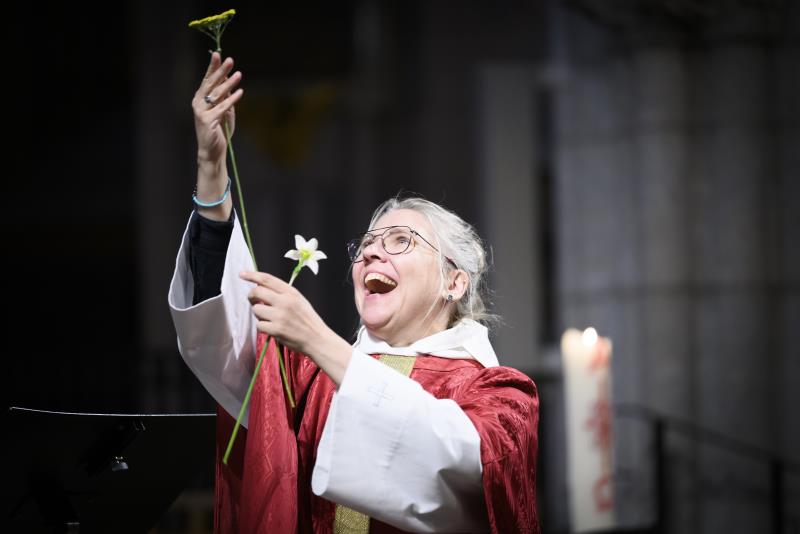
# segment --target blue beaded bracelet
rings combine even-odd
[[[203,202],[197,199],[196,192],[197,194],[197,189],[196,185],[192,197],[195,204],[202,207],[213,207],[222,204],[226,199],[230,191],[231,185],[231,181],[230,176],[225,191],[221,198],[217,201],[209,203]]]

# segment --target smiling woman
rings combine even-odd
[[[452,326],[464,317],[487,324],[495,323],[496,316],[488,312],[486,308],[487,293],[486,276],[487,266],[484,245],[472,226],[468,224],[456,214],[432,202],[419,198],[409,198],[403,199],[391,198],[377,208],[370,222],[370,228],[381,230],[383,225],[381,220],[389,216],[391,211],[396,216],[403,212],[407,212],[407,216],[419,222],[428,233],[422,234],[407,226],[413,235],[410,239],[420,239],[430,248],[438,254],[439,294],[447,295],[448,303],[455,303],[448,310],[448,327]],[[457,295],[452,291],[447,291],[447,286],[454,281],[461,287],[466,284],[462,292]],[[384,249],[391,254],[401,254],[407,252],[408,248],[401,250],[396,246],[394,251],[386,247],[386,241],[383,240]],[[361,251],[372,242],[374,230],[365,234],[368,238],[364,242]],[[354,255],[351,246],[351,260],[354,264],[365,260],[363,256]],[[411,247],[412,241],[407,246]]]
[[[363,324],[353,344],[336,335],[297,289],[270,274],[254,271],[238,218],[227,197],[220,203],[199,202],[184,233],[168,298],[183,359],[218,403],[218,440],[222,451],[245,394],[256,357],[270,335],[287,345],[286,366],[298,405],[292,410],[285,402],[278,373],[277,354],[267,357],[253,392],[245,438],[238,441],[227,466],[218,454],[215,517],[216,532],[539,532],[535,492],[538,412],[538,397],[532,380],[515,370],[499,366],[484,323],[491,319],[484,304],[486,263],[483,244],[472,227],[455,214],[424,199],[389,200],[377,208],[365,233],[347,247],[351,256],[354,299]],[[200,160],[197,190],[222,195],[227,181],[224,144],[218,120],[233,105],[210,106],[201,99],[212,88],[201,86],[194,100],[200,154],[216,154],[212,161]],[[229,95],[237,82],[223,82],[232,65],[214,54],[204,85],[222,85]]]
[[[373,217],[375,229],[366,233],[354,259],[352,272],[356,306],[364,326],[393,346],[406,346],[429,335],[445,330],[456,315],[457,305],[469,285],[470,275],[445,259],[440,247],[434,246],[424,235],[431,236],[437,243],[441,242],[430,221],[423,212],[399,206],[425,206],[430,210],[436,205],[419,199],[407,199],[404,204],[395,200],[391,201],[396,207],[388,211],[389,203],[377,210],[378,217]]]

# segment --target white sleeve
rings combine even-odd
[[[339,389],[334,396],[318,449],[312,477],[312,489],[316,495],[347,506],[401,529],[417,532],[486,532],[488,525],[481,475],[480,438],[473,424],[460,407],[451,399],[436,399],[417,383],[360,351],[355,350]]]
[[[177,334],[178,350],[188,366],[215,400],[230,414],[236,418],[241,407],[255,364],[256,325],[247,296],[252,284],[241,279],[238,274],[243,270],[253,270],[253,264],[237,216],[234,220],[234,226],[226,254],[220,294],[193,306],[194,281],[187,257],[190,217],[178,253],[174,274],[169,288],[168,303]]]

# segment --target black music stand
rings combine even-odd
[[[0,531],[34,533],[146,533],[170,506],[188,482],[200,471],[213,468],[215,448],[215,414],[180,414],[154,415],[66,413],[11,407],[0,419],[3,436],[0,446],[2,453],[2,507],[5,516],[0,521]]]

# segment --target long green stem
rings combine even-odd
[[[288,379],[284,364],[284,358],[281,354],[285,355],[285,347],[283,347],[276,341],[279,357],[279,362],[282,380],[287,394],[290,405],[293,410],[296,407],[290,386],[289,387]],[[303,265],[302,259],[294,269],[290,278],[289,285],[292,285],[297,275],[300,271]]]
[[[238,415],[237,420],[227,446],[223,459],[223,463],[227,465],[230,454],[247,407],[267,349],[270,341],[270,337],[268,337],[265,342],[258,360],[244,399]],[[282,355],[285,354],[285,347],[283,347],[276,341],[276,350],[278,354],[279,365],[282,379],[289,402],[292,409],[296,407],[291,390],[288,384],[288,379]]]
[[[289,402],[291,408],[295,409],[296,406],[293,397],[293,395],[289,386],[287,373],[285,367],[284,361],[285,351],[285,347],[279,344],[276,339],[276,346],[278,354],[279,365],[282,379],[284,386]]]
[[[228,142],[228,146],[240,205],[240,209],[242,213],[242,226],[252,260],[256,271],[258,270],[247,219],[242,190],[230,131],[227,123],[224,123],[225,131]],[[291,407],[295,407],[293,398],[282,359],[279,352],[279,359],[281,370],[281,376],[284,387],[288,395]],[[294,270],[290,285],[293,281],[301,266],[299,266]],[[258,373],[259,366],[257,367],[254,375]]]
[[[225,122],[224,125],[231,162],[234,174],[235,182],[240,205],[240,210],[242,213],[242,225],[244,233],[254,266],[256,272],[258,269],[248,225],[245,208],[242,190],[238,172],[238,167],[237,165],[230,132],[227,122]]]
[[[223,121],[226,138],[235,180],[242,218],[242,226],[255,271],[259,271],[257,265],[246,215],[245,205],[232,140],[232,135],[227,122]],[[249,385],[223,458],[223,463],[226,465],[246,410],[268,346],[271,336],[268,336],[257,362]],[[276,341],[276,345],[282,382],[292,409],[296,407],[289,383],[282,355],[285,350]],[[220,35],[216,35],[217,50],[221,55]],[[299,267],[294,270],[290,285],[299,270]]]
[[[227,466],[229,456],[231,452],[233,445],[249,402],[255,382],[257,378],[269,342],[268,338],[263,347],[258,360],[247,391],[238,415],[236,422],[223,458],[223,463]]]

